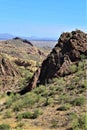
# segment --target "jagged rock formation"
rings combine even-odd
[[[81,55],[83,55],[87,56],[87,34],[86,34],[83,32],[79,30],[75,31],[70,32],[72,33],[65,33],[61,34],[60,38],[59,38],[58,42],[50,54],[47,58],[47,59],[43,61],[41,71],[39,78],[40,83],[45,83],[45,80],[47,80],[47,81],[55,76],[63,76],[67,74],[70,74],[70,70],[69,67],[70,65],[75,63],[79,61],[80,59],[81,61]]]
[[[18,72],[11,64],[10,61],[6,59],[1,56],[0,57],[0,76],[7,76],[5,75],[10,76],[15,76],[19,73]]]
[[[46,60],[43,61],[40,72],[36,71],[36,72],[32,78],[32,80],[30,80],[28,86],[24,88],[24,90],[22,92],[25,90],[27,91],[27,90],[29,91],[33,89],[39,81],[40,84],[45,84],[45,82],[49,82],[49,79],[52,79],[54,77],[64,76],[72,73],[71,72],[71,71],[69,67],[73,64],[78,64],[78,63],[81,59],[81,55],[83,55],[87,56],[87,34],[86,34],[83,32],[79,30],[75,30],[77,31],[73,31],[70,33],[66,32],[66,33],[61,34],[60,39],[59,37],[58,42],[46,59]],[[36,75],[37,80],[34,78]]]
[[[13,64],[11,64],[10,60],[5,57],[4,58],[1,54],[0,57],[0,93],[6,93],[7,91],[11,91],[15,90],[15,92],[18,88],[18,86],[16,85],[18,81],[17,78],[20,74],[16,68],[15,68]]]

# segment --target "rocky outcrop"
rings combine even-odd
[[[16,76],[18,74],[17,70],[13,67],[9,60],[7,60],[7,59],[2,57],[1,55],[0,58],[0,76]]]
[[[66,74],[70,74],[70,71],[69,66],[72,64],[74,64],[80,60],[81,60],[81,55],[83,55],[87,56],[87,34],[86,34],[83,32],[79,30],[75,30],[77,31],[73,31],[70,33],[67,32],[62,34],[61,35],[59,39],[57,44],[56,45],[53,49],[49,56],[48,56],[46,60],[43,61],[41,70],[39,78],[40,83],[43,84],[44,84],[46,80],[48,81],[50,79],[56,76],[56,77],[61,76],[65,76]]]
[[[58,39],[58,43],[56,45],[53,49],[51,53],[48,56],[43,62],[41,67],[41,71],[40,69],[38,73],[38,69],[32,78],[29,82],[28,86],[24,88],[23,92],[25,89],[26,91],[26,92],[31,90],[35,87],[38,82],[41,84],[45,84],[45,82],[49,82],[49,79],[52,79],[54,77],[65,76],[71,74],[70,66],[74,64],[77,64],[81,59],[81,55],[87,56],[87,34],[86,34],[83,32],[79,30],[75,30],[77,31],[73,31],[70,33],[66,32],[66,33],[61,34],[60,38]]]
[[[18,66],[22,66],[26,67],[31,66],[31,63],[27,62],[29,61],[20,60],[22,59],[17,59],[14,61]]]
[[[23,42],[24,43],[26,43],[32,46],[34,45],[29,41],[25,39],[23,39],[19,37],[15,37],[15,38],[12,39],[15,40],[19,40]]]
[[[12,62],[11,63],[9,59],[1,54],[0,55],[0,93],[7,93],[9,91],[15,91],[19,90],[19,88],[17,84],[18,84],[18,76],[20,76],[20,74],[18,70],[17,71],[17,67],[16,69],[14,65]]]

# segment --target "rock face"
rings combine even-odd
[[[15,90],[15,92],[18,88],[17,84],[18,80],[18,77],[20,74],[16,68],[15,69],[14,64],[12,64],[8,58],[4,57],[1,55],[0,56],[0,93],[7,93],[7,91],[11,91]]]
[[[37,71],[36,70],[37,79],[38,80],[36,80],[33,75],[31,82],[34,82],[32,83],[29,82],[29,85],[27,87],[28,89],[26,90],[31,90],[35,87],[38,82],[41,84],[45,84],[45,82],[49,82],[49,79],[52,79],[54,77],[64,76],[70,74],[71,72],[70,67],[73,63],[74,64],[78,63],[81,59],[81,55],[83,55],[87,56],[87,34],[86,34],[83,32],[79,30],[75,30],[77,31],[73,31],[70,33],[66,32],[66,33],[61,34],[60,39],[59,37],[58,42],[46,59],[43,61],[40,72]],[[38,75],[37,73],[38,72]]]
[[[80,59],[81,61],[81,55],[83,55],[87,56],[87,34],[86,34],[83,32],[79,30],[75,31],[73,31],[70,33],[67,32],[62,34],[61,35],[59,39],[57,44],[56,45],[53,49],[49,56],[48,56],[46,60],[43,61],[41,70],[39,78],[40,83],[42,84],[46,83],[45,82],[46,79],[47,81],[52,78],[56,76],[63,76],[67,74],[70,74],[70,70],[69,67],[70,65],[75,63],[79,61]]]
[[[16,76],[18,73],[15,68],[11,65],[10,61],[9,61],[1,56],[0,57],[0,76]]]

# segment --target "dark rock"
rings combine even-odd
[[[59,38],[58,42],[54,48],[53,49],[49,56],[48,56],[46,60],[44,60],[42,64],[41,71],[39,78],[40,83],[43,84],[44,84],[46,80],[48,81],[50,79],[56,76],[61,76],[65,75],[70,74],[70,70],[69,67],[71,64],[75,64],[75,62],[79,62],[77,61],[81,60],[81,56],[83,53],[86,57],[87,55],[87,34],[86,34],[83,32],[79,30],[75,30],[77,31],[73,31],[70,33],[65,33],[61,34],[60,38]]]
[[[32,90],[34,87],[35,89],[35,87],[38,82],[38,80],[40,84],[44,84],[48,82],[50,82],[48,81],[54,77],[56,77],[65,76],[71,74],[70,66],[74,64],[77,64],[81,59],[81,55],[83,55],[87,56],[87,34],[86,34],[83,32],[79,30],[75,30],[77,31],[73,31],[70,33],[67,32],[62,34],[61,35],[59,39],[57,44],[56,45],[53,49],[51,53],[48,56],[43,62],[40,70],[37,70],[33,77],[32,78],[29,82],[29,85],[26,87],[25,87],[23,91],[27,91],[25,93]]]

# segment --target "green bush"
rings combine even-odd
[[[53,128],[57,128],[58,126],[58,120],[54,119],[51,121],[51,127]]]
[[[83,130],[87,130],[87,113],[84,113],[80,115],[79,120],[79,127],[85,129]]]
[[[32,91],[33,92],[27,93],[28,94],[24,95],[22,99],[21,98],[17,101],[14,103],[13,107],[13,111],[19,111],[23,108],[29,107],[33,108],[31,107],[33,106],[37,103],[39,102],[41,96],[36,94]]]
[[[33,90],[35,92],[33,93],[39,94],[43,93],[45,90],[45,86],[43,85],[39,85],[41,86],[37,87]]]
[[[6,102],[6,107],[8,108],[12,105],[13,101],[10,97],[9,97]]]
[[[58,99],[58,103],[66,103],[68,101],[69,97],[65,94],[61,94]]]
[[[72,101],[71,102],[72,105],[76,106],[80,106],[84,105],[84,104],[86,101],[85,97],[79,97],[77,98],[76,98]]]
[[[19,99],[20,95],[18,94],[15,95],[14,93],[10,93],[12,94],[7,98],[6,105],[7,108],[11,106],[13,103],[15,101]]]
[[[17,126],[16,128],[18,129],[16,130],[20,129],[21,130],[21,129],[24,125],[23,121],[22,123],[21,121]]]
[[[37,110],[34,110],[34,112],[27,112],[21,113],[17,115],[17,119],[20,120],[23,118],[26,119],[34,119],[38,117],[39,115],[43,114],[41,110],[40,112],[39,109],[35,109]]]
[[[31,117],[33,119],[37,118],[38,116],[43,114],[43,112],[41,110],[37,109],[35,110],[34,111]]]
[[[87,113],[83,113],[79,116],[76,115],[76,113],[72,113],[70,114],[71,128],[73,130],[87,130]]]
[[[12,116],[11,110],[10,112],[9,110],[5,112],[4,117],[5,118],[11,118]]]
[[[83,54],[81,55],[80,56],[81,60],[85,59],[86,57],[87,56]]]
[[[83,62],[79,62],[78,66],[78,70],[82,70],[84,66],[84,63]]]
[[[13,108],[13,111],[20,111],[22,108],[22,103],[16,103]]]
[[[77,71],[77,66],[75,65],[71,65],[70,68],[71,72],[73,73]]]
[[[22,103],[24,107],[30,106],[31,107],[36,103],[38,103],[40,99],[40,95],[35,94],[33,91],[30,93],[29,93],[26,95],[25,96],[22,100]]]
[[[86,88],[87,90],[87,80],[84,80],[82,84],[85,90]]]
[[[26,119],[30,119],[32,115],[32,113],[30,112],[26,112],[18,114],[16,118],[19,120],[23,119],[22,118]]]
[[[6,124],[0,124],[0,130],[10,130],[10,125]]]
[[[70,109],[71,107],[71,105],[69,104],[65,104],[61,106],[56,110],[63,111],[65,111]]]

